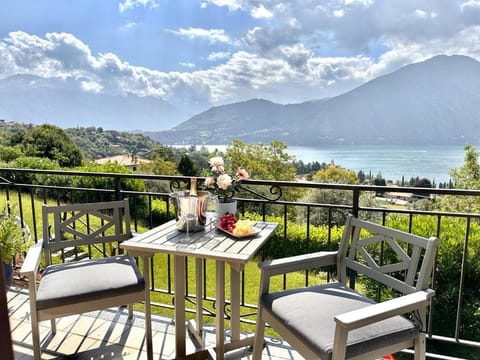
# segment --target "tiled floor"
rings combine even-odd
[[[135,312],[133,322],[127,321],[127,309],[108,309],[101,311],[66,317],[57,320],[57,333],[53,338],[49,334],[50,321],[42,322],[40,328],[43,352],[42,359],[49,360],[64,360],[68,359],[81,360],[142,360],[147,358],[144,343],[143,313]],[[13,287],[8,293],[8,302],[13,343],[16,360],[32,360],[31,335],[28,295],[25,289]],[[171,318],[154,316],[152,321],[153,337],[154,359],[175,359],[175,342],[174,325]],[[279,340],[267,338],[263,359],[279,360],[292,359],[303,359],[286,344]],[[251,359],[251,352],[247,349],[228,353],[227,359]],[[215,338],[214,327],[206,327],[207,341],[213,343]],[[194,352],[195,348],[193,343],[189,341],[187,345],[187,353]]]

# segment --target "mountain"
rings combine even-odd
[[[331,98],[297,104],[282,105],[263,100],[254,100],[215,107],[195,116],[169,130],[145,133],[150,137],[164,144],[226,144],[235,139],[251,142],[268,142],[272,140],[280,140],[290,145],[349,144],[463,144],[480,142],[480,62],[465,56],[448,56],[440,55],[423,62],[407,65],[396,71],[370,81],[344,94]]]
[[[126,96],[89,92],[80,89],[77,80],[45,78],[29,75],[14,75],[0,81],[0,119],[12,120],[36,124],[49,123],[64,128],[81,126],[85,127],[92,126],[119,130],[132,129],[132,123],[137,125],[140,130],[168,129],[191,116],[184,113],[165,101],[154,97],[141,97],[131,94]]]

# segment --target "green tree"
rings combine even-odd
[[[226,150],[225,161],[232,166],[228,174],[235,174],[237,167],[243,168],[248,172],[251,179],[256,179],[282,181],[295,181],[296,169],[293,163],[294,157],[286,152],[287,145],[279,141],[273,141],[268,145],[260,144],[246,144],[236,139]],[[290,201],[294,201],[303,195],[304,190],[283,189],[282,199]],[[272,198],[272,191],[276,191],[268,186],[263,187],[256,187],[255,191],[263,195],[267,198]],[[284,211],[279,207],[275,208],[273,207],[269,209],[273,213]],[[256,195],[252,195],[245,191],[240,194],[246,197],[257,197]]]
[[[464,163],[457,169],[451,169],[450,174],[455,188],[464,189],[480,189],[480,165],[478,161],[479,155],[474,146],[470,145],[466,145],[464,148],[466,152],[464,158]],[[480,202],[477,197],[457,196],[449,196],[443,196],[437,201],[438,205],[441,210],[449,211],[472,212],[480,212]]]
[[[298,211],[296,220],[300,223],[305,222],[308,215],[311,224],[318,226],[330,223],[339,226],[345,222],[345,218],[349,210],[345,210],[313,205],[308,213],[307,208]],[[346,205],[351,206],[353,202],[353,193],[349,190],[332,190],[312,189],[307,192],[300,201],[315,204],[327,204]],[[339,166],[331,165],[314,174],[312,178],[314,182],[325,183],[348,184],[359,184],[358,178],[353,170],[349,170]],[[360,205],[367,206],[375,206],[374,198],[366,194],[362,194],[360,198]]]
[[[179,175],[177,168],[177,164],[174,162],[166,160],[160,157],[155,157],[151,163],[145,164],[138,164],[138,171],[144,173],[150,173],[158,175]]]
[[[177,164],[174,162],[166,160],[160,157],[157,157],[152,160],[152,163],[146,164],[140,164],[138,167],[138,172],[155,174],[160,175],[179,175],[177,168]],[[169,183],[165,182],[160,182],[156,180],[146,179],[144,181],[147,190],[155,192],[169,192],[170,190]]]
[[[116,188],[115,178],[110,176],[90,176],[78,176],[74,178],[71,185],[75,187],[95,189],[111,190]],[[80,167],[75,168],[76,171],[85,172],[96,172],[126,174],[132,174],[133,172],[124,166],[115,163],[97,164],[92,162]],[[113,193],[97,192],[91,191],[87,192],[72,193],[70,201],[74,202],[79,202],[110,201],[115,199]],[[138,219],[145,219],[148,214],[148,200],[143,196],[129,195],[131,208],[131,214]],[[146,189],[144,181],[140,179],[122,178],[120,184],[122,191],[137,192],[142,192]]]
[[[0,146],[0,160],[5,162],[9,162],[22,156],[23,156],[23,153],[20,146]]]
[[[352,170],[345,169],[339,166],[334,166],[330,165],[314,174],[312,178],[313,181],[323,183],[353,184],[358,184],[359,182],[358,178],[355,172]]]
[[[241,167],[247,170],[252,179],[276,180],[293,181],[297,172],[293,163],[293,157],[286,152],[287,145],[279,141],[272,141],[268,146],[261,144],[246,144],[238,140],[234,140],[231,145],[226,149],[227,157],[231,160],[232,170]]]
[[[458,169],[453,169],[450,171],[450,175],[456,188],[468,189],[480,189],[480,165],[478,161],[479,155],[474,146],[470,145],[467,145],[463,148],[466,152],[464,158],[464,164]]]
[[[153,160],[157,158],[161,158],[167,161],[175,162],[175,153],[172,148],[173,147],[162,146],[158,146],[154,148],[145,156],[145,157],[151,160]]]
[[[47,158],[58,162],[61,167],[73,167],[78,166],[82,163],[83,155],[81,150],[67,135],[62,129],[54,125],[44,124],[18,133],[11,138],[11,145],[15,145],[20,144],[25,155],[34,157]]]
[[[186,154],[182,156],[180,160],[177,168],[180,173],[184,176],[196,176],[198,175],[198,171],[194,163],[187,154]]]
[[[15,182],[21,183],[55,187],[52,189],[45,189],[45,194],[50,197],[55,198],[58,193],[57,187],[69,185],[70,183],[66,176],[38,173],[39,174],[31,173],[15,173],[12,179],[13,174],[7,171],[0,174],[4,178],[12,180]],[[5,164],[0,164],[0,167],[10,168],[31,169],[54,170],[60,170],[61,168],[57,162],[47,158],[31,157],[21,156]],[[37,189],[36,192],[43,194],[42,189]]]

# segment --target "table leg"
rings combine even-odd
[[[223,311],[225,302],[225,262],[218,260],[216,262],[216,299],[217,303],[216,310],[216,359],[220,360],[224,359],[225,346],[224,331],[224,315]]]
[[[196,264],[196,330],[198,334],[201,334],[203,329],[203,305],[202,301],[203,289],[202,290],[203,283],[203,279],[202,258],[195,258]]]
[[[232,343],[240,340],[240,272],[236,270],[232,267],[230,267],[231,285],[231,339]]]
[[[175,276],[174,280],[175,304],[175,327],[176,349],[176,359],[181,359],[186,356],[185,333],[185,287],[184,283],[185,279],[185,256],[175,255],[174,258],[174,268]]]

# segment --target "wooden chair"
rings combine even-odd
[[[349,359],[374,359],[414,346],[415,360],[425,359],[425,331],[427,310],[434,291],[428,288],[439,240],[433,237],[429,239],[375,224],[348,216],[338,251],[321,252],[264,262],[259,265],[262,271],[253,359],[260,359],[264,342],[265,321],[306,359],[338,360]],[[269,293],[270,276],[322,267],[336,264],[338,281],[318,285]],[[347,270],[362,274],[401,295],[390,300],[377,303],[347,286]],[[388,257],[378,255],[389,253]]]
[[[129,318],[133,316],[132,304],[136,302],[145,302],[145,335],[148,359],[153,360],[150,305],[147,283],[141,274],[133,257],[118,252],[118,244],[132,237],[129,213],[128,200],[118,201],[67,205],[51,206],[44,205],[42,211],[43,239],[30,248],[21,269],[21,274],[28,277],[34,357],[35,360],[40,360],[41,356],[39,325],[39,321],[50,320],[52,334],[56,333],[56,318],[76,314],[117,306],[129,305]],[[36,289],[36,278],[43,253],[46,265]]]

